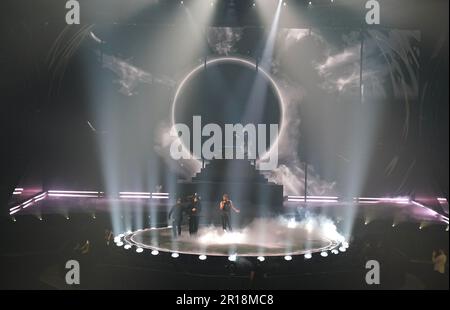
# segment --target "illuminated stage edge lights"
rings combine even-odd
[[[207,245],[197,242],[206,236],[200,230],[198,234],[198,240],[190,238],[172,239],[172,229],[168,226],[166,227],[142,229],[136,231],[119,234],[114,239],[117,246],[121,247],[125,245],[127,250],[131,247],[141,248],[149,251],[154,255],[154,253],[169,253],[172,257],[182,255],[186,255],[197,256],[202,255],[214,257],[223,257],[231,261],[236,261],[240,257],[255,258],[262,262],[269,257],[277,257],[311,255],[331,252],[335,253],[340,248],[348,249],[349,245],[347,241],[327,236],[320,232],[318,227],[317,231],[312,234],[311,242],[305,242],[309,245],[304,247],[305,235],[300,236],[298,240],[292,240],[292,244],[286,246],[277,243],[276,246],[270,245],[262,249],[260,245],[234,242],[228,243],[215,242]],[[320,234],[322,240],[316,240]],[[286,227],[286,231],[289,231],[289,227]],[[154,240],[158,240],[156,245]],[[232,253],[229,249],[233,249]]]

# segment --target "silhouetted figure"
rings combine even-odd
[[[219,208],[221,215],[222,228],[226,231],[227,229],[232,232],[232,229],[230,221],[230,211],[231,209],[237,213],[241,212],[240,211],[239,209],[235,208],[232,202],[229,198],[229,194],[224,194],[222,198],[222,200],[219,205]]]
[[[111,242],[114,238],[113,232],[111,230],[107,229],[105,229],[104,238],[107,246],[109,246]]]
[[[445,269],[447,261],[447,257],[445,253],[442,249],[438,249],[437,251],[433,251],[432,255],[432,259],[433,267],[434,274],[432,278],[433,282],[432,284],[433,288],[440,289],[448,289],[449,282],[448,281],[448,277],[446,274]]]
[[[196,234],[198,230],[199,222],[199,218],[201,210],[201,204],[200,197],[196,194],[194,194],[194,195],[188,209],[189,219],[189,233],[192,235]]]
[[[172,207],[168,215],[169,219],[171,218],[172,220],[171,225],[172,223],[172,228],[173,236],[176,237],[180,235],[181,235],[181,228],[183,217],[183,207],[182,202],[180,198],[178,198],[175,205]]]

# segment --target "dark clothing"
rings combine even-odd
[[[172,224],[173,236],[175,237],[181,235],[181,226],[183,218],[183,208],[181,204],[176,204],[178,205],[173,206],[169,213],[169,219],[172,215]]]
[[[223,208],[220,210],[223,212],[229,213],[231,208],[231,202],[229,199],[228,201],[224,201],[223,204]]]
[[[173,215],[173,220],[179,220],[181,221],[183,217],[183,208],[181,204],[176,204],[176,205],[172,207],[168,214],[169,218]]]
[[[189,232],[191,235],[197,233],[199,224],[199,217],[201,210],[201,204],[200,200],[196,200],[198,201],[193,201],[189,207]]]
[[[197,233],[198,229],[199,221],[199,217],[197,216],[193,215],[189,217],[189,233],[192,235]]]
[[[181,221],[178,222],[174,220],[172,222],[172,232],[174,237],[180,236],[181,234]]]
[[[227,230],[232,231],[232,228],[230,222],[230,216],[229,212],[223,212],[222,210],[221,214],[221,218],[222,226],[223,230]]]
[[[220,208],[222,226],[223,230],[227,230],[232,231],[232,229],[230,221],[230,217],[231,203],[233,203],[229,200],[225,201],[223,201],[223,207],[221,210]]]

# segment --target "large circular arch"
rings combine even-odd
[[[281,89],[279,87],[273,78],[262,67],[258,67],[256,63],[248,59],[237,57],[226,56],[224,57],[220,57],[207,60],[206,62],[195,67],[184,77],[178,85],[174,95],[172,103],[171,116],[172,128],[175,124],[175,112],[178,99],[185,85],[204,67],[212,64],[225,63],[239,64],[257,70],[270,82],[270,85],[273,89],[277,97],[281,113],[280,128],[278,135],[268,150],[263,154],[259,156],[259,160],[264,160],[269,157],[270,153],[275,149],[273,148],[278,147],[279,140],[284,131],[285,115],[285,104]],[[191,158],[194,158],[192,152],[185,147],[181,140],[179,142],[184,152],[188,152],[191,156]]]

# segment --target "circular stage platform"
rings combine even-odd
[[[173,237],[171,227],[144,229],[123,235],[123,244],[128,248],[133,245],[137,248],[156,250],[162,252],[168,252],[195,255],[222,256],[236,255],[249,257],[299,255],[326,251],[338,248],[343,240],[337,233],[330,233],[319,227],[314,228],[308,227],[291,227],[287,225],[273,225],[258,227],[254,225],[238,231],[226,232],[218,227],[202,227],[195,236],[191,236],[185,231],[177,238]]]

